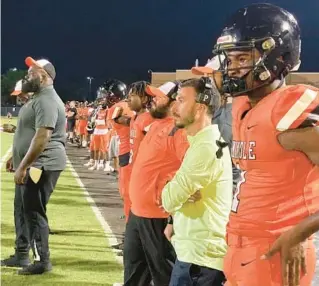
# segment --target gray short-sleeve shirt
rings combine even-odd
[[[39,93],[35,94],[20,110],[18,117],[17,129],[14,136],[13,149],[13,166],[16,170],[29,149],[31,142],[38,128],[43,127],[51,128],[53,130],[50,140],[44,150],[33,164],[33,166],[47,170],[55,171],[56,170],[64,170],[66,163],[65,140],[66,139],[65,122],[66,124],[64,104],[56,92],[52,85],[42,89]]]
[[[215,112],[212,122],[213,123],[218,125],[220,133],[223,138],[228,144],[228,145],[231,150],[232,142],[232,104],[228,102],[225,106],[221,106],[221,108]],[[239,183],[240,177],[240,170],[236,168],[236,167],[233,163],[233,187],[236,188],[238,181]]]

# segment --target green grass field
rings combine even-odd
[[[53,271],[40,276],[18,276],[16,273],[17,269],[1,268],[1,285],[111,285],[115,282],[121,282],[123,276],[122,271],[122,267],[116,260],[114,254],[108,246],[108,242],[102,228],[96,218],[83,192],[68,168],[61,176],[57,186],[50,200],[48,207],[48,213],[50,228],[58,234],[50,235],[50,248],[53,267]],[[1,259],[5,258],[14,253],[14,230],[13,207],[14,190],[13,175],[5,172],[5,163],[1,171]],[[13,136],[12,134],[1,133],[1,160],[12,144]],[[5,123],[6,119],[2,119],[1,124]]]

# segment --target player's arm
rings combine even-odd
[[[287,150],[293,150],[300,151],[306,154],[311,161],[316,165],[319,166],[319,126],[311,127],[286,131],[278,135],[278,139],[281,145]]]
[[[282,96],[276,105],[272,113],[272,120],[277,130],[281,132],[277,137],[280,144],[287,150],[293,150],[305,153],[314,164],[319,165],[319,97],[318,90],[314,88],[305,86],[297,86],[289,89]]]
[[[290,230],[282,234],[276,241],[272,246],[268,252],[264,255],[263,259],[268,259],[278,252],[282,252],[284,256],[288,251],[289,249],[302,242],[319,230],[319,212],[307,218],[303,221],[294,227]]]
[[[131,117],[123,115],[124,110],[123,107],[119,106],[117,106],[108,111],[111,113],[108,116],[108,118],[113,120],[115,123],[126,126],[130,126]]]
[[[121,116],[117,117],[113,119],[115,123],[117,123],[121,125],[128,126],[130,126],[131,117],[125,116]]]
[[[188,199],[198,191],[202,190],[208,184],[212,174],[212,167],[215,155],[211,148],[204,145],[201,145],[186,154],[180,168],[176,173],[173,179],[167,183],[162,192],[162,207],[169,213],[173,213],[183,206],[188,200]]]

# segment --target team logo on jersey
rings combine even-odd
[[[256,160],[255,150],[254,150],[256,146],[256,142],[254,141],[244,142],[246,141],[233,141],[231,152],[231,154],[232,158],[236,159],[251,160]]]

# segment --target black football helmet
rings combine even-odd
[[[110,79],[106,81],[105,81],[102,86],[98,89],[97,93],[97,97],[96,101],[100,104],[105,105],[110,108],[112,106],[116,103],[127,98],[127,88],[126,84],[121,81],[114,79]]]
[[[220,60],[223,77],[223,86],[224,92],[233,96],[237,96],[270,83],[277,79],[283,79],[290,71],[297,70],[300,64],[300,54],[301,50],[300,29],[296,19],[291,13],[279,7],[269,4],[258,3],[250,5],[235,12],[226,23],[221,35],[218,39],[213,51],[217,55],[225,55],[226,61]],[[247,73],[241,78],[230,77],[227,65],[227,51],[252,51],[253,55],[253,49],[257,49],[261,55],[259,59],[255,58],[252,65],[244,68],[247,69]],[[253,88],[246,85],[246,76],[252,72],[253,80],[261,83],[258,86]]]

